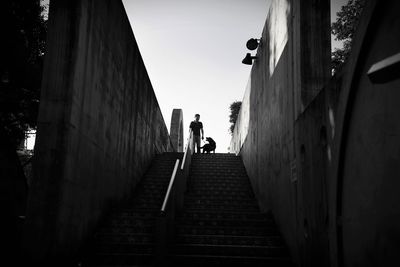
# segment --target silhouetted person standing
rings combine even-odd
[[[204,135],[203,126],[202,122],[199,121],[200,117],[200,115],[199,114],[195,114],[195,120],[191,122],[190,127],[193,133],[193,139],[192,150],[194,153],[194,148],[195,144],[197,148],[197,153],[200,153],[200,148],[201,144],[200,135],[202,140],[203,138],[204,140]]]

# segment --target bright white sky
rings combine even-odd
[[[124,5],[161,109],[165,122],[169,128],[173,108],[183,108],[185,141],[187,137],[189,123],[193,120],[194,113],[199,113],[204,126],[205,135],[213,138],[217,144],[217,152],[227,152],[231,137],[228,130],[230,126],[229,119],[229,106],[233,101],[242,100],[247,82],[250,74],[251,66],[242,64],[242,60],[248,51],[245,45],[249,38],[260,38],[271,0],[123,0]],[[332,0],[331,13],[333,17],[336,12],[347,0]],[[28,145],[33,147],[34,138],[31,138]],[[42,0],[46,5],[49,0]]]
[[[204,126],[205,135],[213,138],[217,144],[216,152],[227,152],[231,137],[229,133],[229,106],[233,101],[242,100],[247,82],[250,74],[251,66],[242,64],[242,60],[248,51],[245,45],[247,40],[251,38],[260,38],[271,0],[172,0],[168,1],[158,0],[123,0],[132,28],[155,92],[166,124],[169,128],[173,108],[183,108],[185,141],[187,137],[189,123],[193,120],[194,113],[199,113]],[[339,6],[348,0],[332,0],[332,14],[335,14]]]
[[[229,106],[232,102],[237,100],[241,101],[250,72],[251,66],[242,64],[242,60],[248,51],[245,45],[249,38],[260,38],[267,14],[270,0],[172,0],[168,1],[158,0],[123,0],[129,19],[166,123],[169,128],[173,108],[182,108],[184,116],[184,133],[186,141],[190,121],[194,120],[194,114],[199,113],[204,126],[204,134],[213,138],[217,144],[216,152],[227,152],[231,138],[228,130],[230,126],[229,119]]]

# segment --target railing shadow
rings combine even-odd
[[[175,243],[174,237],[175,235],[175,220],[177,216],[182,211],[184,203],[184,193],[186,192],[188,176],[189,176],[191,161],[193,152],[192,147],[193,138],[192,137],[192,132],[190,132],[184,155],[181,162],[179,159],[176,160],[173,172],[170,181],[156,224],[155,261],[155,265],[158,266],[164,265],[168,255],[168,249],[170,245]]]

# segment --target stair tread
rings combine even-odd
[[[237,245],[225,244],[221,245],[215,244],[193,244],[180,243],[173,245],[176,247],[180,246],[191,247],[199,247],[197,248],[206,247],[225,248],[249,248],[253,249],[260,248],[284,248],[284,246],[267,246],[243,245]]]
[[[152,254],[150,253],[142,253],[126,252],[101,252],[99,253],[95,253],[95,255],[133,255],[131,256],[135,255],[152,256]]]
[[[269,220],[273,220],[273,218],[269,215],[265,214],[255,211],[249,211],[245,210],[243,211],[233,210],[229,211],[223,210],[224,211],[218,210],[214,210],[194,209],[190,209],[185,211],[182,213],[182,216],[192,214],[209,214],[214,215],[216,214],[222,216],[256,216],[262,218],[268,219]]]
[[[281,238],[281,236],[280,235],[262,236],[239,236],[231,235],[228,237],[233,238],[255,238],[259,239],[270,238]],[[183,237],[187,236],[188,237],[219,237],[224,238],[222,237],[227,237],[227,235],[191,235],[187,234],[189,235],[182,235]]]
[[[252,227],[244,226],[215,226],[211,225],[199,226],[194,226],[189,224],[185,225],[187,224],[183,225],[179,225],[182,227],[193,227],[190,229],[196,229],[200,228],[205,229],[218,229],[237,230],[269,230],[274,229],[277,227],[273,225],[269,226],[250,226]]]
[[[242,255],[244,256],[223,255],[208,255],[190,254],[176,254],[175,257],[191,257],[195,258],[200,257],[221,258],[226,258],[228,257],[234,259],[270,259],[286,261],[291,261],[290,257],[280,257],[262,256],[248,256]]]
[[[273,221],[269,219],[264,220],[262,219],[256,220],[258,219],[245,219],[247,220],[239,219],[219,218],[207,218],[201,217],[199,218],[182,218],[178,219],[179,222],[186,221],[186,220],[193,221],[226,221],[228,222],[233,221],[233,222],[237,221],[244,222],[242,221],[249,222],[261,222],[268,223]]]

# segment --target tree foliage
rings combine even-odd
[[[1,26],[1,33],[3,36],[1,44],[0,61],[0,124],[1,130],[15,146],[23,140],[25,131],[30,128],[35,128],[37,123],[37,118],[41,81],[43,56],[45,52],[46,22],[43,12],[45,7],[41,6],[40,0],[32,0],[28,1],[16,0],[2,1],[2,7],[0,12],[3,22]]]
[[[242,102],[240,101],[236,101],[232,103],[231,104],[229,108],[230,108],[229,122],[231,123],[230,129],[229,129],[232,136],[235,126],[236,122],[238,117]]]
[[[337,18],[335,22],[331,26],[331,33],[335,36],[335,40],[343,42],[343,48],[337,48],[333,51],[332,56],[332,68],[334,72],[338,71],[349,56],[351,50],[352,42],[356,29],[358,25],[359,19],[365,4],[365,0],[349,0],[347,4],[341,7],[341,10],[337,14]]]

